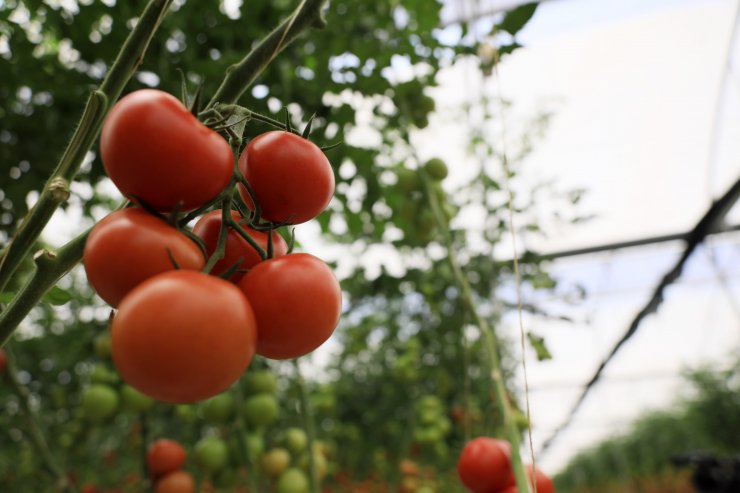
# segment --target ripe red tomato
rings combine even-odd
[[[174,471],[181,469],[187,458],[187,453],[183,447],[177,441],[163,438],[155,441],[148,447],[146,458],[148,469],[151,475],[155,477],[162,476]]]
[[[458,475],[465,486],[475,493],[494,493],[509,486],[512,474],[511,459],[511,447],[508,441],[487,437],[478,437],[469,441],[463,449],[458,461],[457,468]]]
[[[124,298],[111,325],[113,361],[123,380],[141,392],[156,399],[172,403],[187,403],[206,399],[222,392],[237,380],[249,364],[254,354],[256,341],[256,322],[250,303],[236,286],[217,277],[198,272],[178,270],[158,274],[139,285]]]
[[[203,254],[197,244],[166,222],[138,208],[128,208],[113,212],[100,221],[91,231],[84,249],[83,261],[88,280],[100,297],[112,306],[117,307],[126,294],[143,281],[159,273],[175,269],[168,253],[168,249],[182,270],[199,270],[203,268],[205,261]]]
[[[192,475],[185,471],[175,471],[163,477],[156,482],[155,486],[154,493],[195,493],[195,481]]]
[[[326,208],[334,193],[335,181],[332,168],[327,158],[318,146],[303,137],[285,131],[272,131],[260,135],[253,139],[239,158],[239,169],[251,186],[261,208],[261,217],[274,222],[287,222],[291,224],[299,224],[314,218]],[[242,196],[249,207],[253,207],[252,201],[246,191],[240,187]]]
[[[262,262],[249,271],[237,286],[245,293],[253,307],[258,326],[257,353],[268,358],[281,359],[295,358],[313,351],[330,337],[338,323],[341,311],[341,288],[329,266],[315,256],[304,253],[295,253]]]
[[[536,493],[555,493],[554,485],[551,479],[542,471],[538,467],[534,472],[534,477],[535,485],[532,484],[533,470],[532,465],[526,465],[525,468],[531,489],[534,491],[534,486],[536,486]],[[518,493],[518,490],[516,486],[516,482],[512,471],[512,475],[508,484],[508,487],[501,493]]]
[[[215,264],[210,274],[219,275],[241,259],[239,270],[247,270],[262,261],[256,250],[238,233],[230,228],[227,234],[224,257]],[[222,222],[222,210],[214,210],[204,215],[194,226],[193,232],[204,241],[208,255],[212,255],[216,248]],[[288,245],[279,233],[272,231],[273,257],[287,255]],[[268,233],[255,230],[245,225],[242,228],[267,252]],[[237,271],[228,279],[235,284],[244,276],[244,272]],[[242,216],[236,211],[231,210],[232,218],[238,221],[242,221]]]
[[[0,374],[4,373],[5,370],[7,365],[7,357],[5,352],[0,347]]]
[[[143,89],[129,94],[116,103],[104,121],[101,135],[100,148],[103,165],[109,177],[124,195],[130,198],[138,198],[160,211],[171,211],[179,204],[180,210],[190,210],[199,207],[219,195],[229,183],[233,172],[234,158],[228,143],[217,133],[200,123],[181,102],[170,94],[154,89]]]

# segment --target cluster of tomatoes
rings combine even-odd
[[[511,446],[508,441],[487,437],[478,437],[469,441],[463,449],[458,460],[457,469],[458,475],[465,486],[474,493],[518,493],[511,461]],[[526,466],[526,471],[531,488],[531,491],[539,493],[555,493],[554,486],[550,478],[542,471],[531,466]]]
[[[193,476],[189,472],[182,470],[187,458],[187,453],[180,443],[174,440],[164,438],[160,438],[149,445],[146,456],[147,469],[154,482],[154,493],[194,493],[196,488]]]
[[[112,212],[92,228],[82,258],[89,281],[101,298],[118,310],[111,321],[112,357],[118,372],[127,383],[149,396],[166,402],[181,403],[199,401],[224,391],[243,374],[255,353],[269,358],[286,359],[308,354],[328,339],[337,326],[341,310],[341,289],[328,264],[308,253],[292,253],[276,228],[308,221],[326,208],[334,193],[334,171],[321,149],[305,138],[288,131],[270,131],[252,139],[236,161],[229,143],[217,132],[200,122],[178,99],[164,92],[146,89],[126,95],[112,109],[104,122],[100,145],[101,158],[109,178],[136,206]],[[188,228],[189,220],[197,220],[191,232]]]

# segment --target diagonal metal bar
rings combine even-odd
[[[728,212],[740,197],[740,177],[720,198],[716,200],[692,230],[685,235],[686,246],[680,257],[673,267],[665,274],[654,290],[650,299],[636,315],[624,334],[600,364],[593,376],[584,386],[582,391],[564,422],[559,426],[554,431],[541,447],[540,454],[544,453],[554,442],[561,432],[566,429],[573,419],[588,394],[600,379],[606,367],[621,348],[637,331],[642,321],[649,315],[657,311],[664,298],[664,290],[679,278],[686,262],[695,250],[705,239],[710,233],[716,230]]]

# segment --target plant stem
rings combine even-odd
[[[472,289],[459,263],[447,221],[442,210],[437,196],[432,188],[429,178],[424,171],[420,169],[419,173],[425,188],[429,203],[444,241],[447,252],[447,258],[451,266],[456,283],[461,291],[464,302],[483,335],[486,350],[491,366],[491,378],[494,388],[494,397],[497,406],[501,411],[507,436],[512,448],[511,459],[518,491],[523,492],[530,491],[526,475],[520,455],[520,440],[519,431],[514,419],[514,415],[501,368],[501,363],[497,348],[499,343],[493,330],[485,318],[481,316],[476,306]]]
[[[299,360],[294,358],[293,362],[295,370],[295,377],[296,383],[299,389],[302,415],[304,422],[304,428],[307,436],[310,490],[311,493],[319,493],[320,489],[318,473],[316,465],[315,452],[315,432],[312,413],[310,408],[309,401],[304,380],[300,368]]]
[[[90,230],[87,230],[60,249],[55,253],[49,250],[41,250],[34,258],[36,269],[32,276],[0,315],[0,348],[6,343],[12,333],[32,309],[36,306],[48,289],[55,285],[60,278],[68,272],[78,263],[82,256],[86,240]]]
[[[248,54],[239,62],[228,68],[224,79],[206,107],[211,108],[218,104],[235,104],[240,97],[256,78],[273,59],[281,51],[304,31],[313,26],[318,27],[323,27],[325,23],[321,15],[321,9],[326,0],[303,0],[293,13],[265,38]]]
[[[247,474],[250,492],[259,493],[259,484],[257,475],[256,458],[252,456],[249,446],[248,439],[248,432],[243,415],[239,412],[239,416],[234,421],[234,425],[236,429],[238,446],[241,452],[246,460]],[[242,387],[237,384],[235,394],[235,409],[241,409],[244,401],[244,396]]]
[[[53,457],[39,425],[36,419],[30,403],[30,393],[26,386],[19,381],[13,358],[8,356],[6,370],[6,377],[12,391],[18,397],[21,409],[26,418],[28,423],[31,442],[36,449],[43,462],[44,466],[47,470],[56,480],[56,489],[60,491],[69,491],[74,493],[75,490],[62,470],[56,462]]]
[[[0,261],[0,292],[4,289],[22,261],[28,254],[58,206],[67,200],[69,193],[69,185],[75,177],[84,158],[99,135],[110,102],[117,100],[129,80],[141,62],[144,54],[171,0],[150,0],[134,30],[129,35],[100,88],[92,93],[76,130],[51,177],[44,188],[38,201],[24,219],[5,250]],[[7,336],[3,335],[3,342]]]

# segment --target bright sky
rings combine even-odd
[[[727,64],[733,65],[739,57],[728,51],[737,2],[733,0],[663,0],[648,2],[637,0],[558,0],[544,3],[520,37],[526,47],[503,62],[498,80],[487,80],[482,89],[494,94],[499,90],[513,103],[510,120],[546,105],[556,113],[546,136],[522,166],[530,184],[552,177],[565,188],[580,187],[588,191],[580,210],[598,215],[588,224],[562,228],[545,243],[529,244],[543,252],[689,230],[717,195],[721,194],[740,174],[736,133],[740,128],[737,77],[729,76],[719,113],[715,107]],[[726,360],[728,350],[740,348],[740,325],[736,307],[740,299],[738,234],[712,239],[709,246],[696,253],[681,281],[667,292],[666,301],[658,313],[650,317],[607,369],[607,381],[595,389],[568,430],[538,462],[549,472],[556,472],[575,453],[600,438],[622,430],[639,412],[666,405],[684,390],[676,375],[683,369]],[[539,364],[528,354],[528,370],[536,449],[565,418],[580,389],[650,295],[654,286],[675,261],[682,245],[678,244],[558,261],[552,269],[565,285],[582,282],[591,294],[584,302],[571,307],[556,299],[546,300],[549,308],[574,317],[575,323],[525,319],[526,327],[546,336],[555,360]],[[446,156],[450,162],[465,163],[461,153],[467,137],[466,129],[436,128],[436,133],[445,135],[444,148],[429,130],[428,153]],[[452,107],[470,96],[458,88],[481,90],[471,79],[471,71],[463,69],[447,72],[437,96]],[[508,318],[502,330],[515,341],[519,333],[515,315]],[[716,271],[729,278],[727,289],[718,280]],[[717,138],[713,132],[716,117],[720,123]]]

